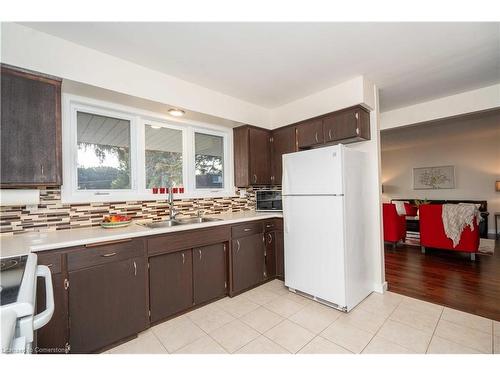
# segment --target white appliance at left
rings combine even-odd
[[[54,300],[52,280],[50,271],[47,266],[37,264],[37,254],[31,253],[27,255],[0,259],[0,300],[1,336],[2,353],[32,353],[35,342],[35,331],[47,324],[52,317],[54,310]],[[36,315],[36,289],[38,277],[43,278],[45,283],[46,299],[46,309]]]

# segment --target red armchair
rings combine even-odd
[[[398,215],[395,204],[389,203],[383,203],[383,217],[384,237],[384,241],[388,242],[392,242],[394,249],[396,246],[397,242],[405,240],[406,234],[406,220],[405,215]]]
[[[478,223],[474,220],[474,230],[472,231],[469,226],[465,227],[461,235],[460,241],[458,245],[454,248],[452,240],[446,236],[442,219],[442,204],[427,204],[419,206],[420,230],[420,240],[423,254],[426,247],[457,251],[466,252],[471,254],[471,260],[475,260],[475,254],[478,249],[480,241]]]

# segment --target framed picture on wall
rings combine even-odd
[[[454,166],[437,166],[435,167],[429,167],[413,168],[413,190],[436,189],[455,189],[455,170]]]

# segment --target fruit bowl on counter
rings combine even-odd
[[[130,216],[120,215],[108,215],[110,216],[105,216],[103,220],[100,224],[102,228],[108,229],[125,227],[129,225],[132,221],[132,219]]]

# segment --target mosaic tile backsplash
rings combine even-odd
[[[117,214],[130,215],[134,219],[153,221],[165,219],[169,214],[169,208],[166,200],[148,201],[133,201],[108,203],[100,202],[81,204],[62,204],[60,187],[39,187],[40,193],[40,203],[37,209],[29,211],[26,206],[0,206],[0,234],[7,235],[39,230],[43,231],[60,230],[98,226],[103,217],[110,214]],[[216,214],[249,210],[255,210],[255,189],[249,188],[245,198],[240,198],[238,192],[232,197],[176,200],[173,205],[182,215],[196,216],[199,209],[205,214]]]

